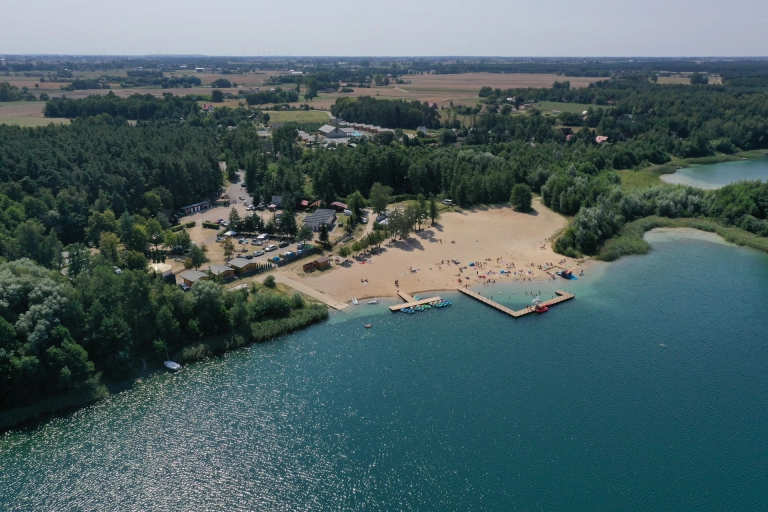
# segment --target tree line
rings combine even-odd
[[[440,126],[440,115],[437,109],[431,107],[426,102],[399,100],[378,100],[369,96],[363,96],[356,98],[338,98],[331,109],[333,115],[346,121],[380,126],[386,128],[398,128],[415,129],[422,125],[428,128],[435,128]]]
[[[168,93],[159,98],[150,94],[135,94],[125,98],[118,97],[111,91],[105,95],[93,95],[80,99],[73,99],[64,97],[51,99],[46,104],[43,112],[45,117],[56,118],[71,118],[96,116],[102,114],[107,114],[113,118],[119,116],[125,119],[138,120],[167,119],[171,118],[178,119],[189,115],[198,112],[197,99],[191,96],[176,96]]]

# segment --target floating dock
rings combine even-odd
[[[396,312],[408,308],[412,308],[420,305],[429,304],[443,300],[438,296],[434,297],[410,302],[406,302],[405,304],[395,305],[389,308],[391,312]]]
[[[516,311],[500,304],[473,291],[463,288],[458,288],[458,291],[464,294],[488,305],[514,318],[518,318],[528,314],[535,313],[535,309],[531,306],[525,309]],[[560,290],[556,291],[557,297],[543,302],[541,304],[548,307],[573,299],[576,295]]]

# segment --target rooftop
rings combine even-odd
[[[244,258],[234,258],[228,262],[228,265],[235,268],[239,269],[243,268],[252,263],[252,261],[250,261]]]
[[[211,273],[215,275],[219,275],[229,271],[233,271],[234,269],[233,268],[226,265],[225,265],[214,264],[209,266],[209,270]]]
[[[196,270],[189,270],[180,274],[181,278],[194,283],[202,278],[208,277],[206,273]]]

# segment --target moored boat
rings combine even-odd
[[[170,370],[175,372],[181,369],[181,365],[175,362],[168,360],[164,362],[164,365]]]

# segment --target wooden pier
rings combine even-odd
[[[442,300],[439,296],[433,297],[416,301],[408,302],[398,305],[390,306],[390,312],[396,312],[408,308],[412,308],[417,306],[426,304],[430,304],[434,302]]]
[[[399,290],[397,292],[398,296],[406,302],[409,303],[414,301],[414,297]]]
[[[528,314],[535,313],[535,309],[531,306],[525,309],[516,311],[509,308],[466,288],[458,288],[458,291],[464,294],[488,305],[514,318],[518,318]],[[573,299],[576,296],[564,291],[559,290],[556,291],[557,297],[542,302],[542,306],[550,307],[557,304]]]

